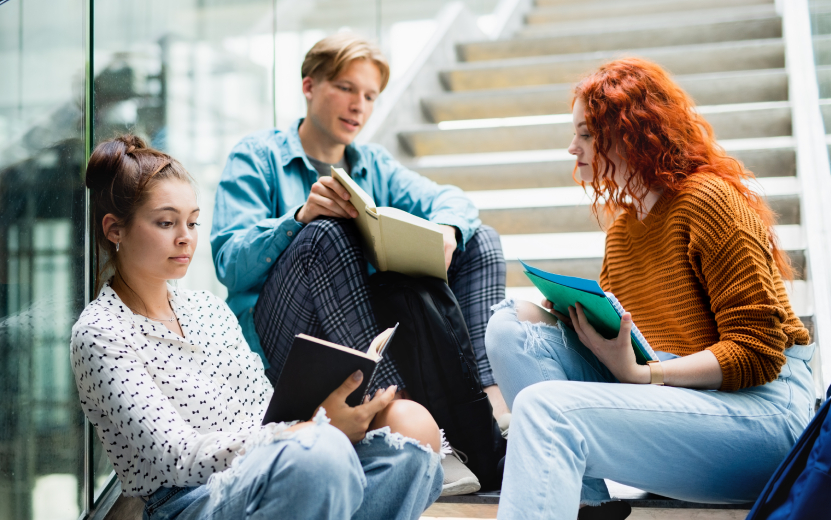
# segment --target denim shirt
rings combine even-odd
[[[270,269],[303,227],[294,217],[299,208],[305,203],[318,176],[304,152],[298,133],[301,118],[286,132],[271,128],[245,136],[231,151],[217,190],[210,241],[218,279],[229,289],[228,305],[237,316],[250,347],[261,356],[268,367],[253,324],[253,310]],[[478,210],[458,187],[440,185],[402,166],[382,146],[375,144],[358,145],[350,144],[345,151],[353,179],[371,196],[379,207],[388,206],[397,208],[436,223],[455,226],[461,232],[462,240],[458,247],[462,249],[481,223],[478,217]]]

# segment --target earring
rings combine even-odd
[[[120,245],[120,241],[116,243],[116,246],[115,249],[117,253],[119,250]]]

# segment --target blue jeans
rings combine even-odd
[[[519,322],[512,300],[499,305],[487,328],[486,345],[496,380],[513,412],[498,517],[502,519],[576,519],[580,503],[594,505],[611,500],[603,478],[658,494],[694,502],[740,503],[753,501],[812,417],[815,398],[809,362],[815,346],[795,346],[786,350],[787,361],[775,382],[734,392],[709,391],[648,385],[621,384],[567,326]]]
[[[443,474],[438,454],[398,435],[379,430],[369,433],[366,439],[353,446],[343,432],[326,423],[307,426],[288,438],[255,448],[234,466],[234,476],[221,491],[221,496],[212,496],[208,486],[161,488],[151,495],[145,506],[143,520],[179,520],[352,519],[418,519],[422,513],[441,493]]]

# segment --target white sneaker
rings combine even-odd
[[[467,458],[465,454],[453,448],[452,453],[446,456],[442,461],[442,466],[444,470],[444,478],[441,496],[451,496],[468,494],[473,493],[479,490],[481,486],[477,478],[465,465]]]

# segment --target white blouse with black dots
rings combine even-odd
[[[124,494],[131,496],[149,495],[162,486],[194,486],[206,483],[211,474],[226,469],[246,443],[262,430],[261,422],[273,391],[258,355],[249,349],[236,318],[224,302],[210,293],[169,288],[170,301],[184,333],[183,339],[160,323],[133,313],[107,283],[97,298],[86,307],[72,330],[71,361],[84,412],[94,426],[121,482]]]

